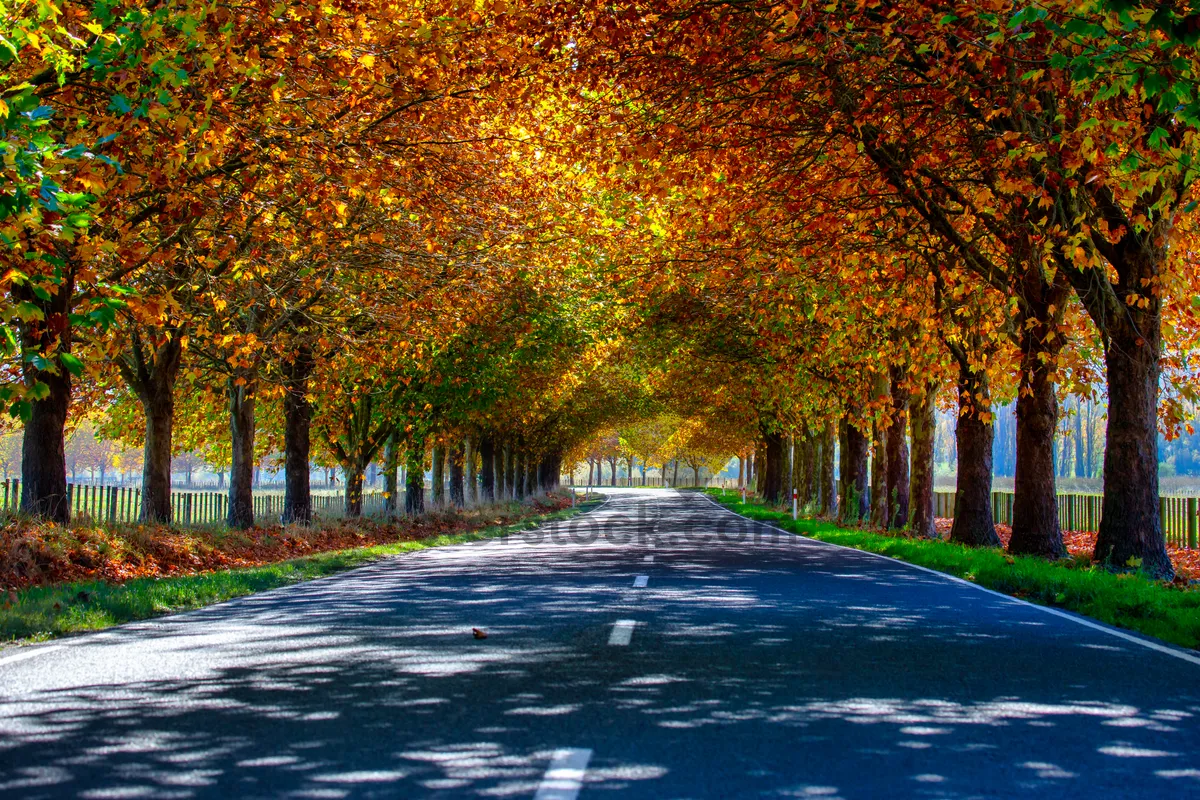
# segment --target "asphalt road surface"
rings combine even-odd
[[[795,537],[743,521],[696,494],[615,490],[605,507],[531,535],[405,555],[348,573],[192,612],[0,655],[0,798],[293,797],[675,798],[696,797],[1200,797],[1200,658],[1188,653],[999,596],[908,565]]]

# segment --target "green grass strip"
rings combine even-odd
[[[1035,557],[1011,556],[996,548],[972,548],[946,541],[913,539],[839,527],[828,521],[805,519],[792,522],[790,512],[775,511],[763,505],[761,500],[751,499],[743,506],[737,493],[712,488],[705,492],[723,506],[750,519],[773,523],[788,531],[822,541],[888,556],[957,576],[987,588],[1047,606],[1069,610],[1112,625],[1135,631],[1187,648],[1200,648],[1200,590],[1159,582],[1134,573],[1113,573],[1081,557],[1054,562]]]
[[[425,549],[507,536],[547,523],[563,520],[598,506],[603,501],[594,500],[563,510],[535,516],[507,525],[487,527],[460,534],[439,536],[421,540],[326,552],[262,566],[175,577],[134,579],[120,585],[98,581],[30,588],[22,592],[18,604],[0,611],[0,642],[23,640],[27,642],[42,641],[70,633],[97,630],[127,622],[200,607],[234,598],[346,571],[387,557]]]

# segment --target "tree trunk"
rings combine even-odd
[[[67,278],[49,300],[42,301],[30,290],[14,290],[21,301],[32,303],[42,311],[43,319],[20,322],[21,350],[27,358],[23,366],[24,385],[31,388],[39,382],[48,387],[48,396],[31,402],[30,417],[25,421],[21,467],[22,478],[20,507],[22,512],[50,521],[66,524],[70,518],[67,490],[65,455],[65,429],[71,396],[70,374],[54,354],[69,353],[71,341],[70,313],[74,286],[69,270]],[[57,363],[53,371],[41,369],[31,359],[35,355]]]
[[[424,513],[425,509],[424,463],[425,449],[425,440],[418,440],[410,443],[406,458],[406,473],[405,513],[413,517]]]
[[[291,362],[284,365],[285,379],[283,402],[284,409],[285,489],[282,518],[284,524],[309,524],[312,519],[310,476],[310,456],[311,450],[310,435],[312,408],[308,398],[308,381],[313,369],[312,357],[308,348],[301,346]],[[361,486],[359,496],[361,506]]]
[[[931,383],[926,386],[924,392],[910,404],[912,445],[909,508],[912,534],[922,538],[937,538],[933,504],[934,470],[935,406],[937,387]]]
[[[505,501],[515,499],[515,489],[513,472],[513,452],[511,443],[505,443],[500,452],[501,458],[502,490],[502,499]]]
[[[495,467],[496,451],[493,439],[489,436],[485,436],[480,439],[479,450],[481,465],[481,501],[485,504],[495,503],[496,498],[496,472]]]
[[[344,494],[345,498],[345,517],[350,518],[359,518],[362,514],[362,500],[364,476],[362,467],[356,464],[349,463],[342,465],[346,478]]]
[[[610,486],[616,487],[617,483],[617,456],[610,456],[608,459],[610,466],[611,473],[610,478]]]
[[[172,329],[166,339],[154,352],[152,359],[148,361],[140,337],[133,333],[129,352],[114,360],[126,382],[138,397],[145,417],[145,428],[141,504],[138,518],[143,522],[171,522],[172,441],[174,408],[174,388],[182,358],[182,337],[180,331]]]
[[[861,429],[847,417],[844,435],[845,450],[843,463],[844,469],[842,480],[843,491],[841,520],[843,524],[858,526],[869,515],[868,492],[868,439]]]
[[[887,480],[887,443],[889,426],[876,421],[873,425],[874,439],[871,457],[871,483],[870,516],[872,528],[882,530],[888,529],[889,507],[889,494]]]
[[[951,541],[970,546],[998,547],[1002,544],[994,528],[991,494],[994,430],[991,420],[990,389],[986,374],[973,371],[964,358],[959,365],[959,412],[956,429],[956,437],[958,458],[954,519],[950,536]],[[980,416],[987,414],[989,422]]]
[[[1015,472],[1012,535],[1008,548],[1009,553],[1059,558],[1066,555],[1058,520],[1053,447],[1057,423],[1057,403],[1051,371],[1041,357],[1043,352],[1031,346],[1022,357],[1022,373],[1017,402],[1017,446]]]
[[[745,486],[745,474],[746,458],[744,454],[738,454],[738,488],[740,489]]]
[[[452,449],[448,449],[449,459],[449,489],[450,501],[455,507],[462,508],[465,503],[465,481],[464,470],[465,448],[464,443],[460,441]]]
[[[149,523],[171,523],[171,461],[174,405],[172,392],[168,391],[141,398],[145,419],[145,432],[141,502],[139,521]]]
[[[782,498],[785,466],[784,461],[785,449],[783,436],[776,432],[763,434],[764,451],[765,459],[761,489],[764,500],[771,505],[781,504]]]
[[[255,407],[255,385],[252,375],[234,375],[229,378],[229,404],[232,456],[227,524],[232,528],[244,529],[254,526],[253,491],[254,469]]]
[[[832,519],[837,512],[837,497],[835,471],[835,442],[836,436],[833,422],[827,421],[821,435],[819,456],[820,460],[819,471],[819,504],[821,516]]]
[[[445,504],[445,470],[444,445],[437,444],[432,447],[431,463],[432,504],[435,509],[441,509]]]
[[[384,513],[389,519],[397,514],[399,489],[398,482],[399,453],[398,444],[398,435],[393,431],[388,437],[384,449]]]
[[[1104,491],[1101,521],[1094,553],[1095,560],[1119,570],[1139,565],[1142,570],[1155,578],[1170,579],[1175,572],[1166,551],[1159,506],[1157,409],[1159,390],[1161,322],[1156,296],[1146,310],[1122,310],[1122,315],[1110,320],[1105,355],[1108,384],[1109,406],[1104,463]]]
[[[889,528],[902,530],[909,522],[910,480],[909,450],[907,440],[908,419],[910,398],[907,390],[902,385],[905,374],[903,368],[893,367],[890,376],[890,386],[893,411],[887,437],[887,454],[888,470],[887,481],[890,503],[890,513]]]
[[[527,450],[523,455],[521,463],[523,495],[530,496],[535,493],[532,458]]]
[[[474,436],[465,436],[464,441],[464,459],[466,490],[465,501],[473,507],[479,504],[479,494],[477,465],[476,440]]]

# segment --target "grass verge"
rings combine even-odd
[[[1010,556],[996,548],[971,548],[941,540],[923,540],[843,528],[827,521],[804,519],[792,522],[790,513],[776,511],[751,498],[743,505],[735,492],[724,496],[721,489],[710,489],[705,492],[723,506],[750,519],[769,522],[791,532],[834,544],[880,554],[957,576],[990,589],[1047,606],[1069,610],[1112,625],[1135,631],[1190,649],[1200,648],[1200,590],[1154,581],[1138,574],[1113,574],[1082,557],[1055,562],[1034,557]]]
[[[119,584],[96,581],[66,583],[23,590],[17,603],[0,611],[0,646],[42,641],[66,634],[102,629],[118,624],[191,609],[356,568],[386,557],[425,549],[506,536],[550,522],[562,520],[591,509],[604,502],[600,498],[570,508],[530,517],[508,525],[491,526],[460,534],[442,535],[418,540],[324,552],[261,566],[172,577],[135,579]]]

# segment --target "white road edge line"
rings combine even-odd
[[[654,561],[654,556],[652,555],[648,555],[644,557],[643,562],[646,563],[653,563]]]
[[[645,575],[638,575],[635,579],[633,585],[634,588],[647,588],[649,578]]]
[[[716,508],[746,521],[764,526],[815,544],[856,552],[925,572],[1004,599],[1027,606],[1129,642],[1199,666],[1200,656],[1170,646],[1146,639],[1070,613],[1040,605],[993,590],[951,574],[873,552],[826,542],[791,532],[777,526],[751,519],[725,508],[710,497],[704,495]]]
[[[626,619],[615,622],[608,641],[609,646],[628,646],[631,641],[632,635],[637,624],[636,620],[630,620]]]
[[[592,755],[592,749],[569,748],[556,751],[533,800],[575,800],[580,792],[587,766]]]
[[[61,645],[38,647],[25,652],[18,653],[7,657],[0,658],[0,666],[25,660],[43,654],[62,649]]]

